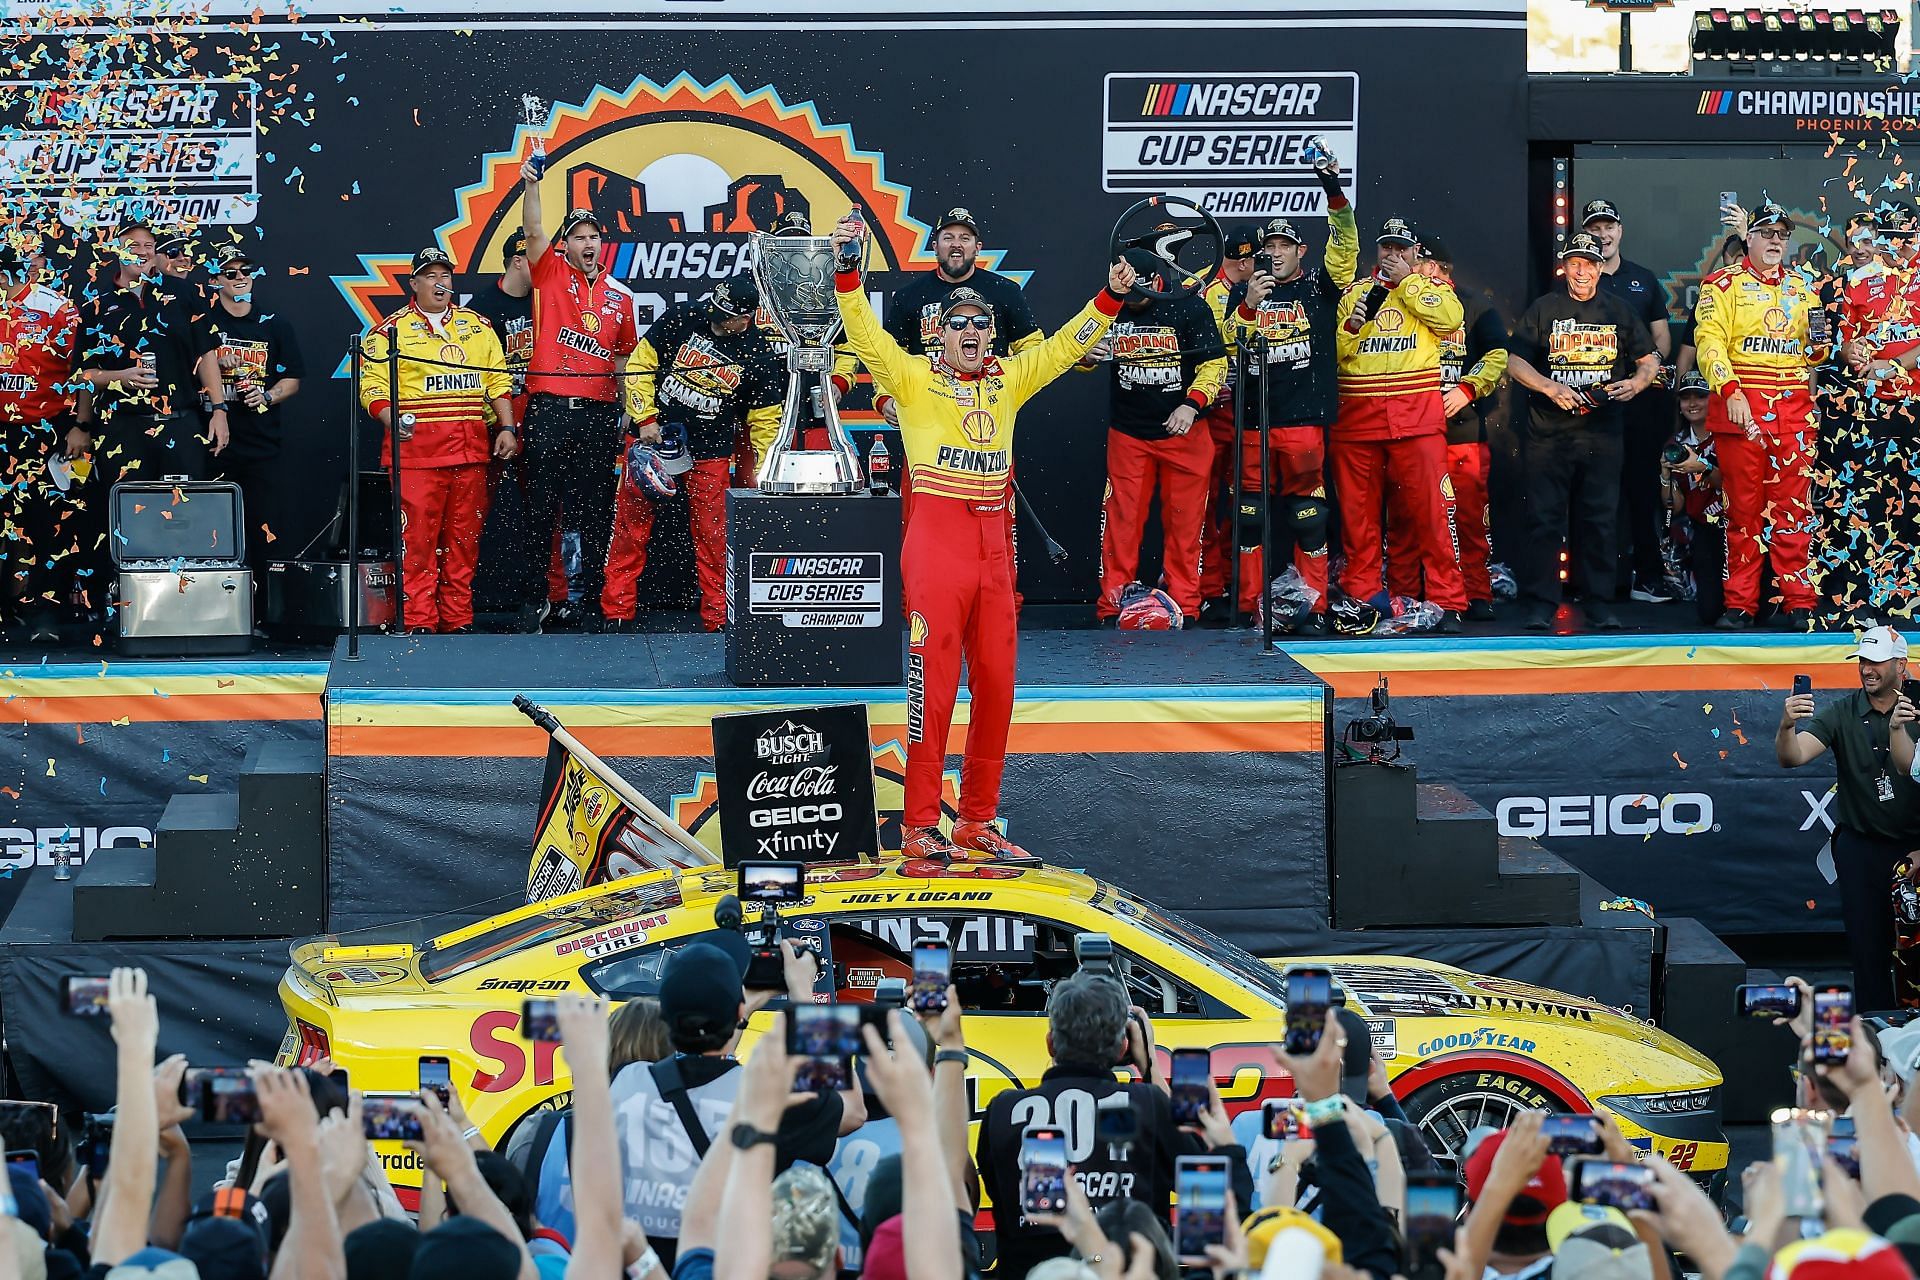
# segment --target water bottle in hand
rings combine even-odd
[[[861,210],[856,205],[848,215],[848,219],[855,224],[855,239],[840,247],[836,260],[836,268],[840,271],[853,271],[858,269],[864,249],[866,226]]]

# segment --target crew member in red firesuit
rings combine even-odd
[[[1346,561],[1340,584],[1349,595],[1384,607],[1387,597],[1382,569],[1381,507],[1386,505],[1389,525],[1405,523],[1412,535],[1430,601],[1444,612],[1436,630],[1455,633],[1467,602],[1446,512],[1445,414],[1441,392],[1440,357],[1442,336],[1461,328],[1465,313],[1451,286],[1418,273],[1417,235],[1403,219],[1389,218],[1378,235],[1376,271],[1348,287],[1339,303],[1339,416],[1332,433],[1331,468],[1340,497],[1339,510]]]
[[[1102,554],[1097,615],[1104,626],[1120,617],[1122,591],[1138,578],[1142,531],[1157,490],[1163,536],[1162,566],[1169,593],[1188,622],[1198,621],[1200,544],[1214,446],[1206,430],[1195,430],[1200,412],[1215,399],[1226,375],[1225,350],[1209,307],[1198,294],[1161,299],[1133,296],[1094,353],[1109,361],[1111,370],[1106,494],[1102,512]],[[1165,263],[1146,249],[1133,249],[1125,257],[1137,273],[1163,290]]]
[[[65,604],[78,564],[74,512],[49,474],[49,464],[84,452],[89,438],[73,421],[71,369],[78,318],[75,308],[60,294],[35,282],[27,255],[8,238],[0,237],[0,584],[0,620],[17,617],[26,622],[34,643],[58,640],[57,611]]]
[[[1017,646],[1011,542],[1005,516],[1016,414],[1027,400],[1085,356],[1106,332],[1136,280],[1135,271],[1123,261],[1110,267],[1107,288],[1055,334],[1016,356],[993,355],[994,311],[987,297],[970,289],[955,289],[941,306],[939,355],[930,361],[911,354],[879,325],[855,272],[841,271],[835,281],[849,346],[871,373],[879,390],[893,397],[917,498],[902,547],[902,578],[909,615],[909,738],[902,853],[933,860],[1029,857],[995,827],[1012,705]],[[971,704],[958,818],[950,841],[939,829],[941,780],[962,659],[967,665]],[[844,217],[832,235],[836,250],[857,240],[861,224]]]
[[[1326,631],[1328,503],[1325,484],[1327,430],[1337,416],[1335,320],[1343,291],[1357,270],[1358,234],[1353,210],[1340,183],[1338,159],[1322,148],[1313,166],[1326,195],[1329,233],[1322,266],[1308,268],[1305,238],[1287,218],[1273,218],[1262,229],[1264,255],[1244,289],[1230,299],[1229,324],[1264,337],[1265,361],[1250,365],[1243,426],[1266,422],[1270,493],[1262,493],[1261,442],[1257,433],[1244,435],[1241,450],[1241,506],[1237,514],[1240,605],[1249,623],[1258,624],[1267,574],[1262,552],[1263,510],[1271,503],[1270,525],[1283,547],[1291,544],[1293,565],[1318,598],[1294,618],[1292,632],[1312,636]]]
[[[362,344],[361,403],[388,431],[381,462],[391,466],[394,436],[400,439],[404,623],[413,633],[464,633],[473,630],[472,583],[486,507],[488,457],[512,458],[519,448],[511,398],[512,381],[498,337],[484,315],[453,304],[453,262],[443,250],[431,246],[414,255],[410,285],[413,301],[370,332]],[[389,352],[398,350],[397,387],[390,385]],[[496,428],[489,450],[487,407],[491,402]]]
[[[1469,603],[1466,619],[1491,622],[1495,616],[1492,603],[1489,488],[1491,452],[1482,411],[1505,376],[1508,358],[1506,328],[1483,291],[1461,296],[1465,318],[1460,329],[1443,336],[1441,355],[1443,408],[1447,415],[1447,473],[1451,488],[1448,519],[1458,546],[1459,563]],[[1404,525],[1388,531],[1387,572],[1392,595],[1425,599],[1424,576]],[[1419,272],[1454,287],[1451,254],[1435,235],[1421,233]]]
[[[752,281],[743,276],[720,282],[707,300],[679,303],[653,324],[629,360],[629,413],[637,435],[656,435],[664,422],[683,426],[694,462],[686,477],[702,624],[707,631],[722,631],[726,622],[725,571],[725,498],[731,466],[743,425],[758,460],[772,444],[779,425],[786,372],[752,322],[760,297]],[[601,608],[609,630],[630,630],[636,615],[637,583],[645,567],[654,518],[653,503],[629,477],[619,490]]]

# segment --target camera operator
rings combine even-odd
[[[1836,767],[1835,825],[1831,850],[1852,965],[1857,1007],[1864,1012],[1894,1008],[1891,966],[1894,938],[1890,891],[1893,866],[1911,850],[1920,831],[1920,786],[1910,775],[1916,727],[1915,707],[1906,692],[1908,644],[1903,634],[1883,625],[1863,633],[1850,657],[1858,660],[1859,689],[1816,712],[1812,693],[1792,693],[1785,701],[1775,743],[1777,760],[1785,768],[1801,767],[1831,750]]]
[[[777,992],[756,990],[750,997],[741,982],[749,950],[739,932],[714,930],[674,952],[662,976],[658,998],[674,1054],[656,1063],[636,1062],[624,1068],[612,1082],[613,1109],[623,1157],[626,1216],[639,1223],[665,1266],[672,1267],[680,1231],[681,1210],[697,1168],[731,1112],[741,1088],[740,1063],[733,1055],[750,1014],[765,1006]],[[784,1169],[798,1159],[825,1166],[840,1134],[858,1127],[864,1116],[858,1092],[827,1093],[783,1112],[775,1139],[777,1168]],[[789,1000],[799,1004],[812,1001],[814,957],[784,940],[780,945]]]
[[[1145,1202],[1164,1226],[1169,1220],[1176,1156],[1213,1150],[1229,1157],[1237,1203],[1249,1203],[1253,1191],[1244,1151],[1234,1144],[1216,1097],[1218,1144],[1176,1127],[1165,1085],[1154,1058],[1150,1024],[1143,1013],[1129,1006],[1125,988],[1114,976],[1084,970],[1055,985],[1049,997],[1047,1042],[1052,1063],[1034,1088],[1004,1091],[993,1098],[980,1125],[976,1160],[985,1194],[991,1199],[1000,1275],[1023,1276],[1039,1261],[1068,1255],[1070,1245],[1056,1229],[1028,1222],[1021,1209],[1021,1148],[1023,1131],[1034,1126],[1055,1127],[1064,1133],[1069,1169],[1094,1207],[1125,1197]],[[1107,1142],[1096,1120],[1109,1112],[1127,1112],[1138,1125],[1131,1142]],[[1139,1079],[1126,1082],[1115,1077],[1115,1066],[1131,1067]],[[1102,1105],[1117,1097],[1125,1102]]]
[[[1662,455],[1661,472],[1663,492],[1670,515],[1669,527],[1677,562],[1691,577],[1698,619],[1710,626],[1724,610],[1721,583],[1725,560],[1724,504],[1712,434],[1705,425],[1710,388],[1702,375],[1692,370],[1680,378],[1675,392],[1679,411],[1679,428]]]
[[[1603,250],[1594,236],[1583,232],[1571,236],[1561,254],[1566,286],[1536,299],[1518,321],[1511,340],[1508,369],[1515,382],[1528,390],[1527,477],[1530,534],[1522,587],[1531,600],[1525,625],[1531,630],[1551,630],[1561,594],[1557,554],[1567,531],[1570,507],[1577,517],[1575,532],[1587,587],[1586,621],[1598,629],[1619,629],[1620,623],[1610,604],[1617,574],[1616,533],[1623,428],[1620,408],[1653,382],[1660,359],[1648,329],[1616,296],[1599,290]]]

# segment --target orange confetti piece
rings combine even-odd
[[[269,526],[262,524],[261,529],[265,535],[266,541],[270,544],[277,541],[277,537],[271,530]]]
[[[21,792],[10,786],[0,786],[0,792],[5,794],[12,799],[17,800],[21,798]]]
[[[304,276],[310,274],[310,267],[289,267],[288,272],[290,276]]]
[[[1672,758],[1676,763],[1680,769],[1684,770],[1689,767],[1688,763],[1681,758],[1676,750],[1672,754]]]
[[[84,737],[83,727],[76,723],[75,728],[77,744],[85,744],[86,740]]]

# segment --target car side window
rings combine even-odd
[[[583,980],[596,994],[612,1000],[629,1000],[642,997],[657,998],[661,976],[668,960],[677,948],[662,944],[654,944],[620,952],[588,963],[580,971]]]

